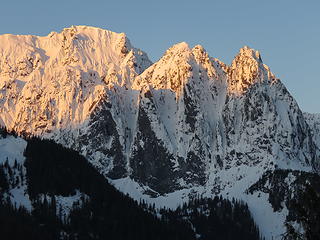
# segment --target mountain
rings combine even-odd
[[[115,84],[121,86],[130,85],[130,80],[140,73],[151,64],[145,53],[132,47],[124,33],[119,34],[96,28],[80,26],[65,29],[60,33],[53,32],[44,37],[30,36],[16,36],[8,34],[0,36],[1,52],[0,56],[1,80],[1,123],[8,128],[27,133],[38,134],[55,129],[67,128],[85,122],[97,103],[105,94],[105,87]]]
[[[192,48],[183,42],[173,46],[156,62],[152,64],[144,52],[133,47],[125,35],[91,27],[75,26],[58,33],[52,33],[45,37],[4,35],[0,36],[0,82],[1,86],[0,109],[1,124],[7,128],[25,136],[33,135],[51,139],[80,153],[117,188],[137,200],[141,198],[160,207],[174,208],[198,195],[209,197],[220,195],[227,198],[235,198],[246,202],[265,239],[278,238],[290,230],[288,212],[291,205],[274,210],[267,193],[260,189],[249,194],[249,190],[267,173],[275,174],[279,170],[301,171],[310,174],[319,173],[319,141],[316,121],[301,111],[297,103],[282,83],[263,62],[260,53],[246,46],[240,49],[230,66],[215,58],[210,57],[203,47],[198,45]],[[294,228],[300,233],[304,227],[300,222],[301,228]],[[300,180],[301,189],[306,189]]]

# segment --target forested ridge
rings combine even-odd
[[[106,179],[93,168],[83,156],[52,141],[35,138],[30,138],[24,153],[25,158],[24,167],[16,162],[12,167],[6,162],[0,166],[0,185],[2,196],[0,215],[2,239],[129,239],[185,239],[259,239],[259,232],[252,219],[247,207],[243,202],[231,201],[217,197],[213,199],[202,199],[198,197],[175,210],[165,209],[158,209],[145,203],[144,201],[138,202],[121,193],[108,183]],[[19,187],[24,180],[27,184],[27,192],[32,203],[32,212],[28,211],[23,207],[12,204],[6,193],[10,187]],[[71,196],[77,192],[83,194],[80,202],[76,202],[67,216],[57,210],[57,196]],[[25,174],[23,168],[27,169]]]

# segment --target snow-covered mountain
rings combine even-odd
[[[123,33],[119,34],[97,28],[78,26],[65,29],[60,33],[53,32],[44,37],[30,36],[16,36],[7,34],[0,37],[1,118],[1,123],[8,128],[21,132],[36,134],[78,125],[86,120],[98,102],[105,94],[106,86],[110,87],[114,84],[121,86],[130,85],[131,80],[151,64],[145,53],[132,47],[129,41]]]
[[[210,196],[220,194],[245,200],[267,239],[280,236],[285,230],[283,224],[287,215],[285,209],[274,211],[267,199],[247,194],[246,190],[268,171],[287,169],[319,173],[319,139],[315,121],[301,112],[298,105],[282,83],[263,62],[259,52],[247,47],[242,47],[230,66],[209,56],[202,46],[189,47],[185,42],[173,46],[153,65],[145,53],[133,47],[125,35],[91,27],[75,26],[64,30],[60,33],[52,33],[45,37],[4,35],[0,36],[0,120],[2,125],[19,133],[42,136],[53,139],[80,152],[119,189],[135,198],[144,198],[159,205],[173,207],[195,194]],[[267,211],[269,219],[267,223],[263,216]]]

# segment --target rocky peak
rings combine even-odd
[[[238,56],[253,58],[258,62],[259,62],[263,63],[262,62],[261,56],[259,51],[253,49],[247,46],[242,47],[239,51],[239,52]]]
[[[246,92],[247,89],[252,85],[256,83],[269,83],[275,80],[274,76],[269,69],[265,64],[263,64],[261,56],[259,52],[246,46],[242,47],[239,52],[232,62],[231,66],[228,70],[229,86],[228,89],[229,93],[237,95],[241,95]]]
[[[150,84],[154,89],[169,89],[175,92],[178,98],[181,94],[184,86],[189,83],[194,87],[199,84],[202,86],[203,81],[216,80],[220,77],[220,79],[225,79],[224,72],[219,63],[212,58],[210,58],[208,54],[202,46],[197,45],[191,49],[187,43],[183,42],[175,45],[168,49],[162,58],[139,76],[137,78],[134,84],[134,88],[139,89],[144,85]]]
[[[190,75],[191,70],[192,72],[192,67],[189,62],[192,54],[191,50],[187,43],[183,42],[175,45],[168,49],[164,55],[159,61],[154,64],[139,76],[137,78],[135,81],[134,88],[140,88],[144,85],[148,84],[157,89],[170,89],[176,92],[178,92],[180,88],[184,83],[184,82]]]
[[[206,61],[204,60],[208,58],[208,55],[205,49],[200,45],[196,45],[193,49],[192,47],[192,52],[195,57],[195,59],[199,62],[201,62]]]

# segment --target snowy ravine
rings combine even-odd
[[[54,32],[45,37],[4,35],[0,36],[0,123],[7,128],[26,135],[38,135],[52,139],[81,153],[119,189],[137,199],[143,198],[159,206],[175,207],[195,195],[212,196],[220,194],[226,197],[242,199],[247,202],[257,223],[266,239],[278,239],[285,230],[283,225],[287,214],[286,209],[274,212],[264,193],[247,194],[246,191],[268,171],[279,169],[299,170],[309,172],[319,172],[319,134],[316,121],[311,121],[309,115],[302,113],[298,105],[282,83],[263,62],[260,53],[246,46],[242,48],[229,66],[209,56],[202,46],[189,47],[187,43],[180,43],[173,46],[153,65],[144,52],[133,47],[125,35],[93,27],[74,26],[59,33]]]

